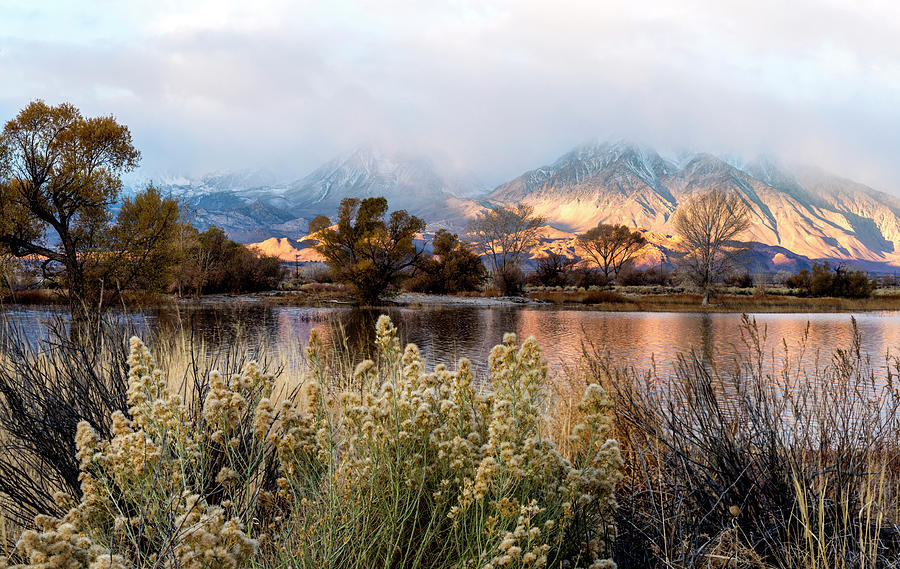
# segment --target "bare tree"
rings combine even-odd
[[[749,227],[750,223],[747,207],[737,194],[714,190],[693,198],[679,206],[675,214],[673,224],[676,231],[682,238],[679,248],[682,254],[678,262],[679,272],[685,280],[703,293],[703,304],[708,304],[710,295],[717,282],[733,268],[743,249],[730,242]]]
[[[647,240],[640,232],[630,230],[626,225],[617,225],[601,224],[585,233],[578,235],[576,241],[578,246],[589,260],[597,264],[607,280],[611,280],[629,262],[646,246]]]
[[[544,218],[534,215],[533,207],[522,204],[514,206],[494,206],[471,222],[468,228],[468,237],[474,244],[476,251],[487,257],[495,285],[502,295],[518,295],[524,280],[521,268],[522,261],[527,257],[529,250],[539,243],[541,227],[544,223]]]
[[[469,223],[467,234],[478,252],[486,256],[492,271],[497,272],[512,266],[518,266],[531,248],[538,244],[540,237],[540,228],[545,222],[543,217],[535,216],[532,206],[521,204],[514,206],[494,206]]]

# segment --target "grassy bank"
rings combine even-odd
[[[854,312],[884,310],[900,310],[900,294],[879,294],[865,299],[803,297],[784,294],[723,294],[712,297],[709,305],[702,305],[702,295],[687,293],[638,294],[611,290],[591,291],[536,291],[528,293],[530,298],[556,305],[585,305],[597,310],[618,311],[726,312],[731,313],[777,312],[801,313],[806,312]]]
[[[763,313],[814,313],[900,310],[900,293],[893,290],[879,290],[870,297],[861,299],[799,296],[789,289],[762,292],[751,289],[726,289],[720,294],[713,297],[708,305],[702,305],[702,295],[678,291],[672,291],[662,287],[616,287],[611,289],[591,290],[553,290],[529,289],[520,297],[500,297],[492,290],[455,295],[436,295],[420,293],[403,293],[383,300],[388,305],[430,306],[472,304],[491,305],[495,304],[514,305],[525,304],[575,307],[604,311]],[[253,301],[275,306],[323,307],[339,305],[357,305],[357,302],[344,285],[311,283],[292,291],[273,291],[261,293],[225,295],[212,295],[200,298],[230,302]],[[0,305],[65,305],[64,299],[53,290],[29,290],[16,292],[13,298],[8,291],[0,294]],[[196,298],[179,298],[173,295],[125,292],[119,303],[129,307],[150,307],[171,306],[178,302],[196,302]]]
[[[417,306],[495,305],[560,306],[612,312],[637,311],[656,312],[797,313],[858,312],[888,310],[900,310],[900,294],[889,293],[877,294],[865,299],[800,297],[788,294],[723,294],[713,297],[709,305],[703,306],[701,295],[682,292],[666,293],[662,292],[652,293],[612,290],[552,291],[530,291],[521,297],[499,297],[489,291],[464,295],[403,294],[385,300],[385,304]],[[323,307],[338,304],[355,305],[353,298],[340,288],[332,286],[326,288],[297,292],[277,292],[247,296],[274,306],[300,306]],[[239,300],[243,296],[235,296],[232,300]]]
[[[13,291],[0,289],[0,305],[36,305],[63,306],[67,305],[67,300],[60,290],[52,289],[29,289]],[[116,305],[137,306],[145,306],[162,305],[171,303],[174,297],[170,295],[146,291],[134,291],[128,290],[115,297]],[[108,292],[105,296],[104,302],[110,302],[114,297],[114,293]]]

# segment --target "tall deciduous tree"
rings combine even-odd
[[[515,206],[494,206],[470,222],[467,234],[477,251],[486,257],[494,277],[495,284],[502,294],[515,294],[520,291],[522,280],[521,265],[533,247],[539,243],[542,226],[545,222],[544,218],[535,215],[533,207],[525,204],[520,204]]]
[[[115,223],[110,229],[106,243],[91,267],[96,273],[91,280],[95,281],[103,279],[124,287],[133,286],[152,291],[165,291],[175,279],[177,268],[180,261],[178,238],[183,226],[181,206],[176,199],[162,195],[160,191],[151,185],[144,191],[123,201]]]
[[[703,304],[707,304],[715,286],[725,274],[733,269],[743,249],[731,242],[750,225],[749,214],[746,206],[737,194],[714,190],[695,197],[680,205],[676,211],[673,222],[674,228],[682,239],[679,245],[681,256],[677,262],[679,273],[683,279],[703,293]]]
[[[612,280],[630,261],[634,259],[647,244],[647,240],[640,232],[630,230],[626,225],[617,225],[601,224],[577,236],[577,244],[586,257],[597,265],[607,280]]]
[[[113,243],[110,232],[111,218],[109,208],[117,199],[122,186],[121,175],[137,166],[140,155],[133,145],[130,130],[110,116],[85,117],[70,103],[51,107],[42,101],[34,101],[6,124],[0,136],[0,208],[4,214],[0,220],[0,242],[15,256],[33,255],[43,259],[44,276],[58,279],[67,292],[68,300],[76,318],[87,315],[88,307],[97,303],[100,284],[95,279],[105,274],[94,266],[110,253],[103,248]],[[137,238],[120,233],[119,239],[145,247],[154,239],[145,235]],[[153,234],[159,227],[156,223],[142,226]],[[131,251],[126,254],[131,258],[145,256]],[[112,289],[118,283],[104,283]]]
[[[498,271],[507,266],[520,264],[528,254],[528,250],[539,243],[544,218],[536,215],[532,206],[524,204],[513,206],[494,206],[469,223],[468,236],[478,252],[486,256],[493,271]]]
[[[413,240],[416,234],[425,229],[425,222],[403,210],[393,211],[385,221],[388,208],[387,200],[381,196],[367,199],[345,198],[340,204],[336,229],[330,227],[332,223],[326,218],[318,218],[314,227],[310,227],[319,241],[315,249],[324,256],[336,280],[350,286],[359,300],[366,304],[375,304],[390,287],[397,284],[407,276],[407,270],[415,266],[422,257],[422,251],[416,248]]]

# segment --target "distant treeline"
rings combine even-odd
[[[330,270],[325,279],[345,285],[361,302],[371,304],[398,289],[439,294],[486,290],[499,295],[521,295],[524,286],[595,288],[617,285],[632,286],[676,286],[702,293],[704,305],[720,287],[751,288],[755,281],[742,265],[747,246],[733,239],[750,225],[741,203],[733,196],[713,191],[686,203],[676,222],[684,241],[673,253],[674,270],[660,267],[640,271],[635,262],[649,244],[641,232],[622,225],[601,224],[576,237],[577,259],[561,252],[545,251],[537,258],[535,270],[525,273],[526,262],[540,246],[544,221],[527,205],[492,207],[469,223],[464,239],[442,228],[433,238],[431,255],[415,243],[416,235],[425,229],[425,221],[403,210],[388,213],[388,201],[384,197],[362,199],[348,198],[342,201],[335,224],[323,215],[311,221],[309,231]],[[803,296],[826,296],[860,298],[871,296],[874,285],[866,273],[826,263],[787,277],[783,284]]]

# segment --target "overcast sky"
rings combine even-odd
[[[491,185],[548,162],[578,143],[594,138],[624,137],[664,149],[688,148],[749,156],[761,152],[814,164],[900,195],[900,2],[803,1],[560,1],[428,2],[420,0],[363,2],[319,1],[69,1],[0,0],[0,118],[7,120],[32,99],[73,103],[87,114],[112,114],[130,127],[149,175],[261,167],[287,175],[303,175],[327,158],[363,143],[427,154],[449,167],[473,172]]]

